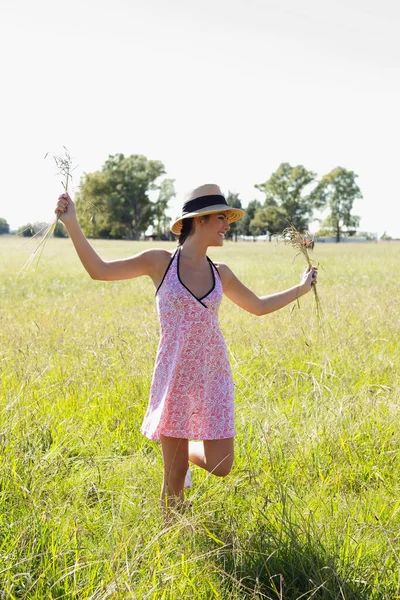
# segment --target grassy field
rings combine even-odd
[[[319,292],[324,313],[323,329],[318,325],[312,293],[273,315],[255,318],[224,299],[220,313],[221,326],[227,341],[236,389],[236,458],[233,472],[225,479],[217,479],[194,467],[194,486],[189,492],[194,507],[172,526],[165,528],[158,503],[163,468],[159,446],[140,435],[139,428],[146,409],[158,338],[158,324],[152,283],[145,278],[121,282],[93,282],[82,268],[69,240],[51,240],[36,271],[15,277],[27,256],[19,247],[22,240],[0,235],[0,407],[0,599],[235,599],[400,599],[400,351],[400,285],[399,280],[400,244],[316,245],[313,262],[320,265]],[[296,284],[305,266],[290,248],[272,243],[226,243],[224,249],[210,249],[210,258],[227,262],[242,280],[261,296]],[[94,246],[105,259],[123,258],[150,246],[144,243],[95,241]]]

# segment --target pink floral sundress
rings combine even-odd
[[[179,274],[180,247],[172,257],[161,283],[156,292],[157,307],[160,323],[161,333],[153,376],[148,408],[140,431],[149,439],[160,440],[160,434],[173,437],[197,440],[209,440],[235,437],[234,416],[234,386],[225,341],[218,323],[218,312],[223,293],[221,280],[217,268],[207,256],[213,278],[213,287],[205,296],[198,298],[181,282]]]

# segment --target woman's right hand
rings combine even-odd
[[[300,286],[304,289],[305,293],[309,292],[317,283],[318,267],[314,266],[305,269]]]
[[[76,218],[76,212],[74,203],[67,192],[65,192],[59,196],[56,208],[54,212],[58,216],[60,221],[67,225],[70,222]]]

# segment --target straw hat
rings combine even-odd
[[[211,214],[217,212],[228,211],[228,222],[231,223],[240,219],[244,216],[245,211],[238,208],[233,208],[228,205],[218,185],[212,184],[206,184],[196,188],[184,196],[184,202],[181,216],[177,218],[171,227],[171,231],[178,236],[181,231],[183,219],[203,215]]]

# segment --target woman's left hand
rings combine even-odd
[[[311,268],[307,268],[304,272],[302,278],[301,285],[305,291],[305,292],[309,292],[311,290],[312,286],[317,284],[317,281],[318,267],[312,266]]]

